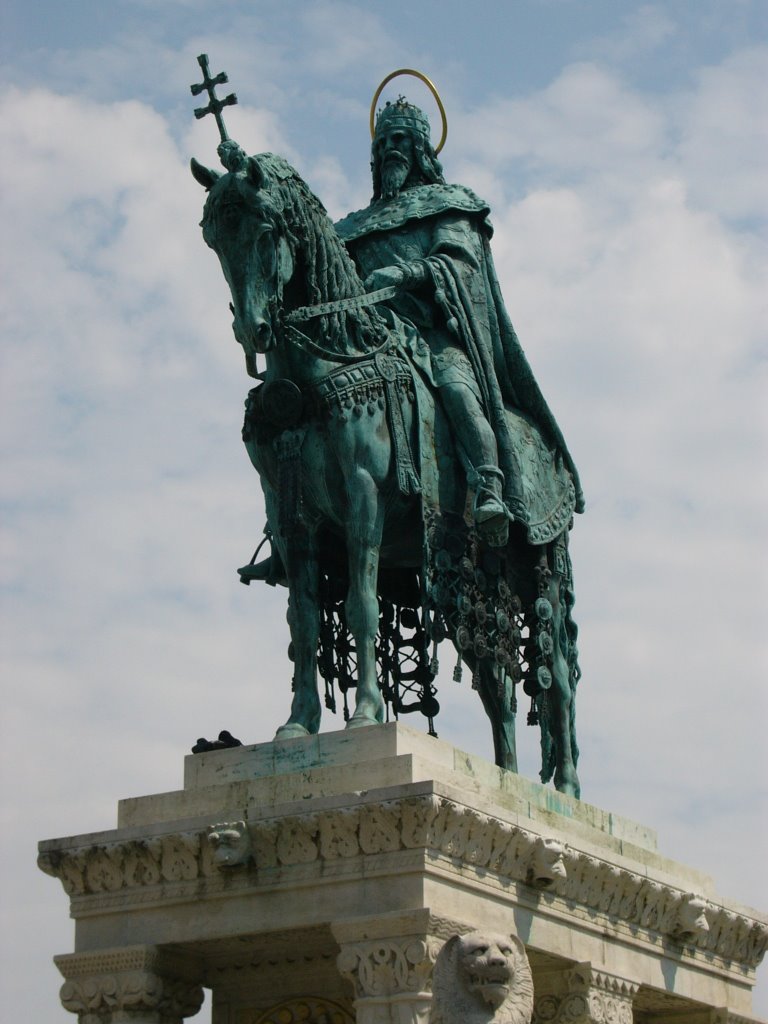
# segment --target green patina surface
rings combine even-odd
[[[318,668],[326,683],[326,705],[335,707],[336,691],[356,691],[349,727],[379,723],[385,714],[420,710],[431,722],[438,709],[435,684],[437,644],[449,637],[469,670],[492,724],[497,764],[516,771],[514,731],[518,684],[531,700],[529,723],[542,725],[542,775],[564,792],[578,796],[574,710],[578,670],[568,530],[583,501],[576,467],[509,320],[493,264],[488,206],[467,187],[446,184],[423,112],[402,98],[379,112],[372,148],[372,203],[332,226],[321,204],[289,163],[269,153],[254,158],[225,136],[220,105],[209,92],[222,135],[219,152],[226,174],[193,163],[193,174],[209,191],[203,221],[204,238],[218,256],[232,293],[233,329],[246,354],[247,370],[260,381],[248,400],[243,439],[264,486],[272,555],[239,571],[243,579],[287,583],[294,670],[292,714],[279,735],[301,735],[319,729]]]

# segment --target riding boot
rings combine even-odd
[[[476,468],[477,473],[473,511],[473,515],[479,531],[489,546],[500,547],[506,545],[508,539],[510,516],[503,499],[504,475],[498,467],[493,465],[484,465]]]
[[[270,556],[256,563],[252,562],[237,569],[242,584],[249,585],[253,581],[262,581],[273,587],[277,585],[287,586],[287,575],[280,556],[273,546]]]

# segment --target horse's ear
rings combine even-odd
[[[250,156],[248,159],[248,178],[257,190],[268,187],[269,183],[269,175],[256,156]]]
[[[190,162],[191,171],[194,178],[209,191],[215,183],[221,177],[220,173],[201,164],[193,157]]]

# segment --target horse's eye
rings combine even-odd
[[[271,273],[275,264],[275,248],[273,234],[271,230],[267,229],[260,234],[257,240],[257,247],[263,270]]]

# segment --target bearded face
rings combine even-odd
[[[396,154],[391,156],[383,163],[381,175],[382,194],[385,199],[394,198],[402,188],[408,177],[410,170],[408,162],[402,159]]]
[[[415,166],[414,144],[410,133],[400,128],[392,128],[381,133],[376,143],[376,153],[379,165],[381,181],[381,193],[384,198],[394,198],[404,186]]]

